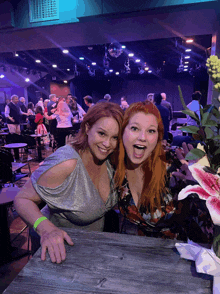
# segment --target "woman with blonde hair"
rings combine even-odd
[[[73,116],[68,105],[65,101],[65,98],[61,97],[59,99],[57,107],[54,113],[50,116],[47,115],[47,113],[44,114],[46,119],[51,120],[56,118],[57,122],[55,137],[56,143],[57,141],[57,146],[58,148],[65,145],[65,138],[70,135],[73,128],[72,126]]]

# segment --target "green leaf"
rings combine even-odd
[[[214,152],[214,155],[216,155],[220,153],[220,147],[218,150]]]
[[[183,126],[185,127],[181,127],[180,130],[195,134],[200,130],[199,127],[193,126]]]
[[[212,111],[213,115],[217,118],[219,119],[220,118],[220,114],[217,108],[215,107]]]
[[[205,127],[204,131],[205,131],[207,139],[209,139],[213,137],[214,133],[210,128],[206,127]]]
[[[198,116],[196,116],[195,112],[192,111],[188,109],[186,110],[182,110],[182,114],[183,113],[187,115],[188,115],[194,119],[199,122],[199,120]]]
[[[189,154],[188,152],[185,158],[187,160],[196,160],[201,158],[205,156],[206,154],[205,152],[199,149],[195,148],[195,149],[190,150]]]
[[[181,102],[183,106],[183,108],[187,110],[188,109],[186,105],[182,94],[181,87],[178,85],[179,94]]]
[[[202,118],[201,124],[204,125],[205,125],[205,124],[208,119],[210,115],[210,114],[211,113],[208,112],[204,113],[204,114]]]
[[[202,126],[207,127],[217,126],[218,125],[216,121],[212,120],[207,120],[206,122],[202,124]]]

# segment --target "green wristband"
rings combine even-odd
[[[43,221],[47,219],[46,217],[42,217],[38,218],[35,222],[33,226],[34,230],[36,231],[37,226]]]

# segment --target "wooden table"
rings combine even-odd
[[[7,144],[3,146],[6,148],[15,150],[14,151],[14,155],[16,160],[19,160],[19,148],[23,148],[27,146],[27,143],[10,143],[12,144]]]
[[[4,294],[31,293],[36,294],[73,293],[77,294],[81,293],[94,294],[98,293],[151,294],[175,294],[179,293],[192,294],[201,293],[205,294],[212,293],[210,276],[196,273],[194,263],[181,258],[174,247],[175,242],[171,240],[165,240],[154,238],[110,233],[88,232],[80,230],[68,229],[64,229],[74,241],[75,245],[71,246],[66,245],[67,253],[67,260],[60,264],[53,264],[47,256],[47,261],[40,261],[41,248],[36,252],[34,256],[23,269],[5,291]]]

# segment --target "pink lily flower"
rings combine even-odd
[[[198,185],[193,185],[195,186],[190,185],[183,189],[181,191],[178,196],[178,200],[182,200],[186,198],[189,194],[196,193],[199,197],[201,199],[206,200],[206,205],[208,209],[212,219],[213,223],[219,225],[220,223],[220,176],[216,175],[206,172],[203,170],[203,166],[196,164],[195,165],[189,166],[189,168],[192,174],[194,179],[200,184]]]

